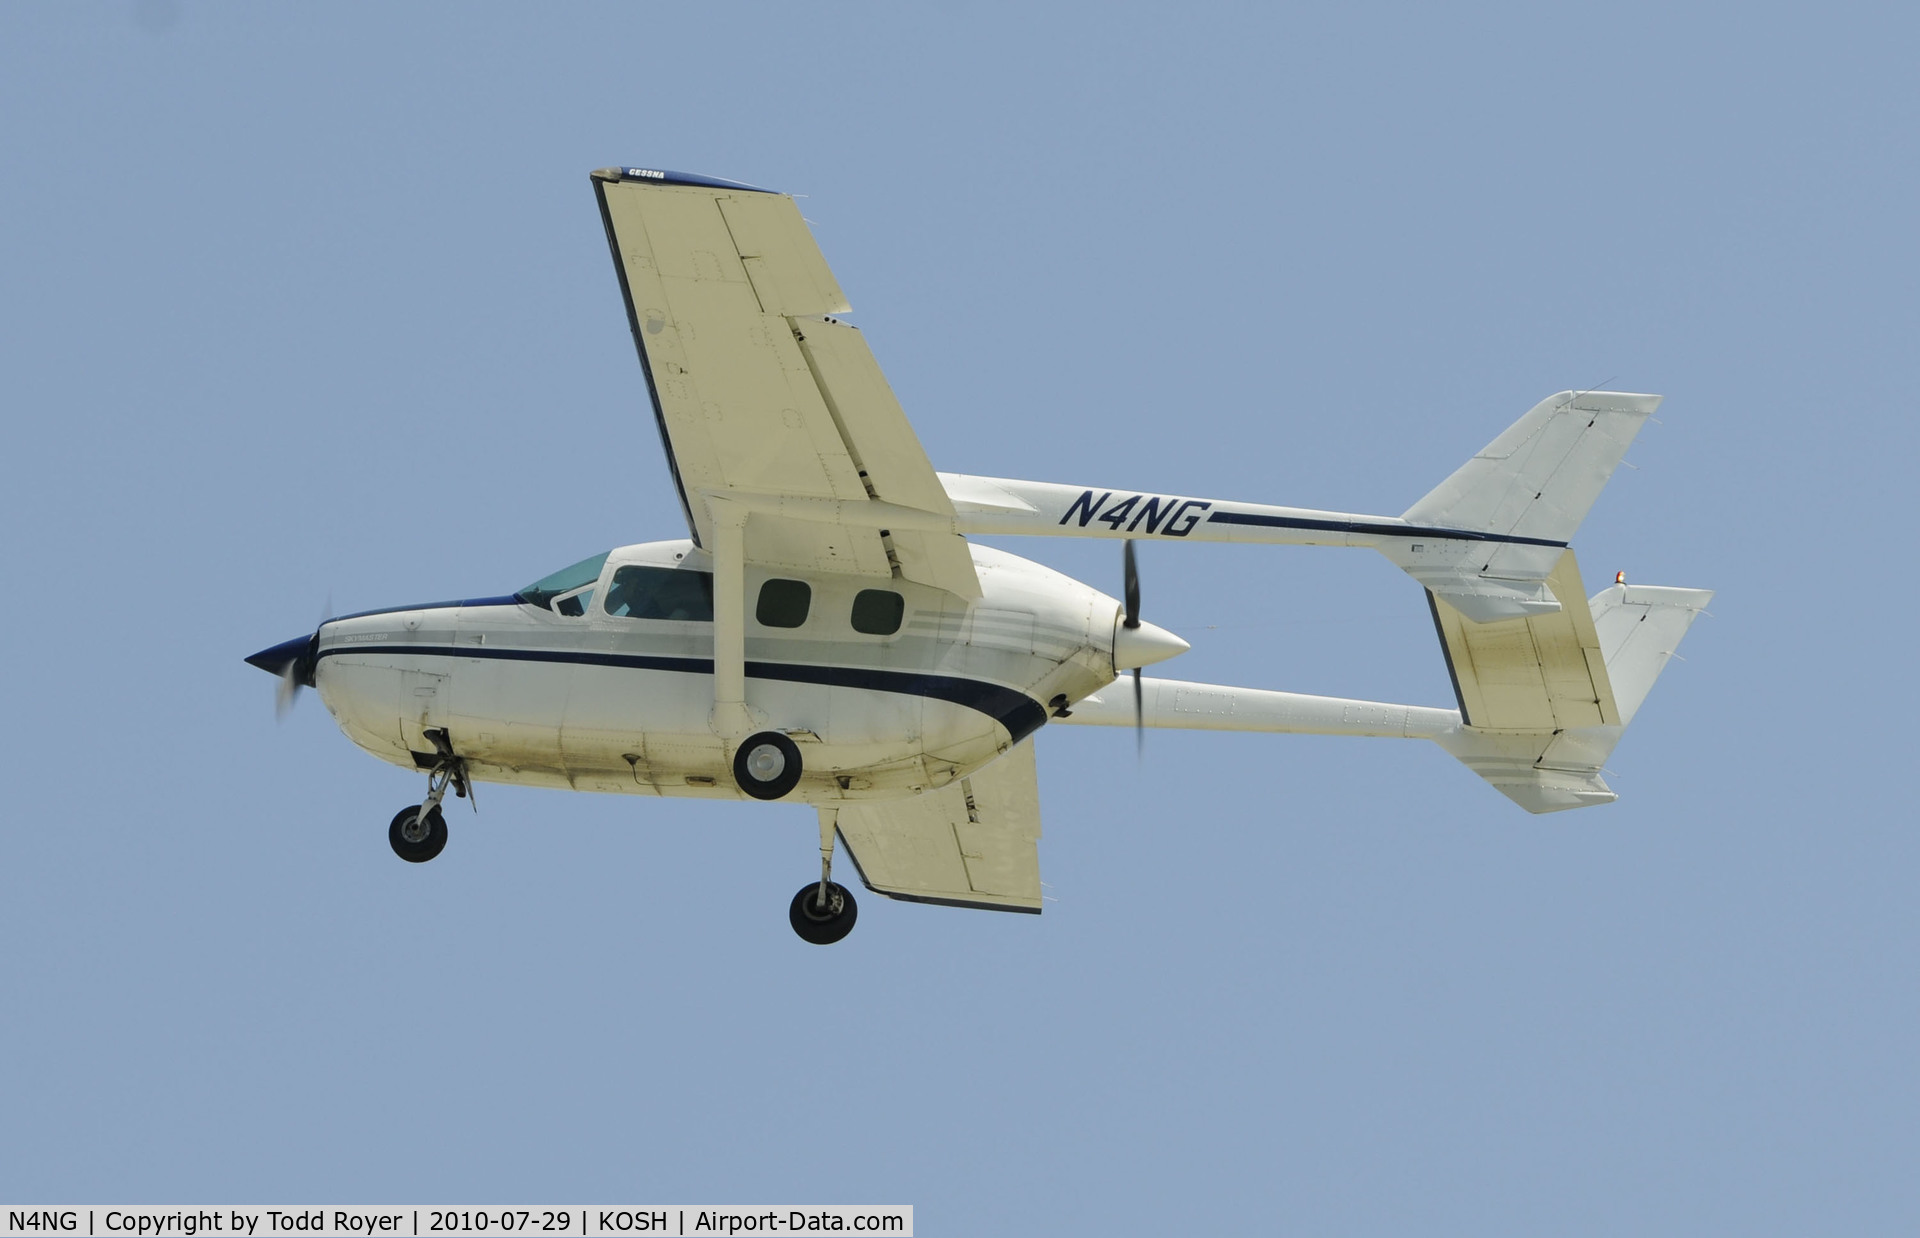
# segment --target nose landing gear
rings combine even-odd
[[[421,804],[401,809],[389,826],[389,842],[396,855],[410,863],[424,863],[436,857],[445,847],[449,835],[440,805],[450,787],[460,797],[475,803],[465,761],[454,753],[446,730],[437,728],[424,731],[425,737],[434,744],[437,760],[430,770],[428,795]]]
[[[389,829],[389,843],[396,855],[410,863],[423,863],[435,858],[444,848],[449,835],[441,809],[435,804],[430,810],[424,805],[413,805],[402,809],[393,819]]]
[[[817,883],[810,883],[797,892],[790,904],[789,914],[790,924],[796,934],[809,943],[823,945],[837,943],[851,932],[857,919],[857,904],[851,892],[831,880],[831,862],[837,823],[836,811],[822,808],[819,815],[820,827],[821,877]]]

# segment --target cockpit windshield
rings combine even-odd
[[[609,551],[580,561],[549,575],[518,591],[515,596],[519,601],[547,609],[552,609],[553,599],[596,582],[609,555]],[[578,616],[581,612],[578,607],[569,612]]]

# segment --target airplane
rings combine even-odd
[[[806,943],[839,942],[857,921],[855,896],[832,877],[836,848],[844,848],[866,889],[895,900],[1026,913],[1042,910],[1035,733],[1060,724],[1430,739],[1528,812],[1546,813],[1614,801],[1601,769],[1711,591],[1614,583],[1588,599],[1569,541],[1660,396],[1567,390],[1546,398],[1399,516],[1360,515],[1120,488],[936,473],[849,311],[847,302],[791,197],[729,180],[648,168],[614,167],[590,173],[645,387],[688,529],[685,537],[619,547],[566,566],[513,593],[350,614],[245,659],[280,678],[283,705],[309,686],[358,747],[427,778],[426,798],[392,817],[388,842],[403,861],[429,862],[447,845],[444,797],[471,798],[477,781],[644,795],[809,804],[816,810],[821,871],[792,897],[788,921]],[[1369,547],[1422,585],[1455,692],[1453,707],[1430,707],[1147,678],[1140,671],[1188,650],[1187,641],[1143,619],[1135,541]],[[1123,542],[1121,599],[969,536],[1094,536]]]

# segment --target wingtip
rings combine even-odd
[[[634,182],[648,184],[726,189],[760,193],[774,194],[778,191],[728,179],[708,176],[701,174],[634,166],[616,166],[593,170],[590,174],[592,180],[613,183]]]
[[[1630,414],[1642,417],[1651,416],[1660,406],[1664,398],[1661,394],[1625,392],[1606,390],[1565,391],[1557,398],[1563,400],[1566,406],[1581,412],[1601,412]]]

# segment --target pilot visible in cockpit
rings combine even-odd
[[[654,620],[711,622],[713,618],[712,577],[706,572],[629,564],[618,569],[609,585],[604,603],[607,614],[619,617]]]
[[[630,617],[639,599],[640,588],[627,569],[617,571],[605,594],[605,609],[608,614],[621,617]]]

